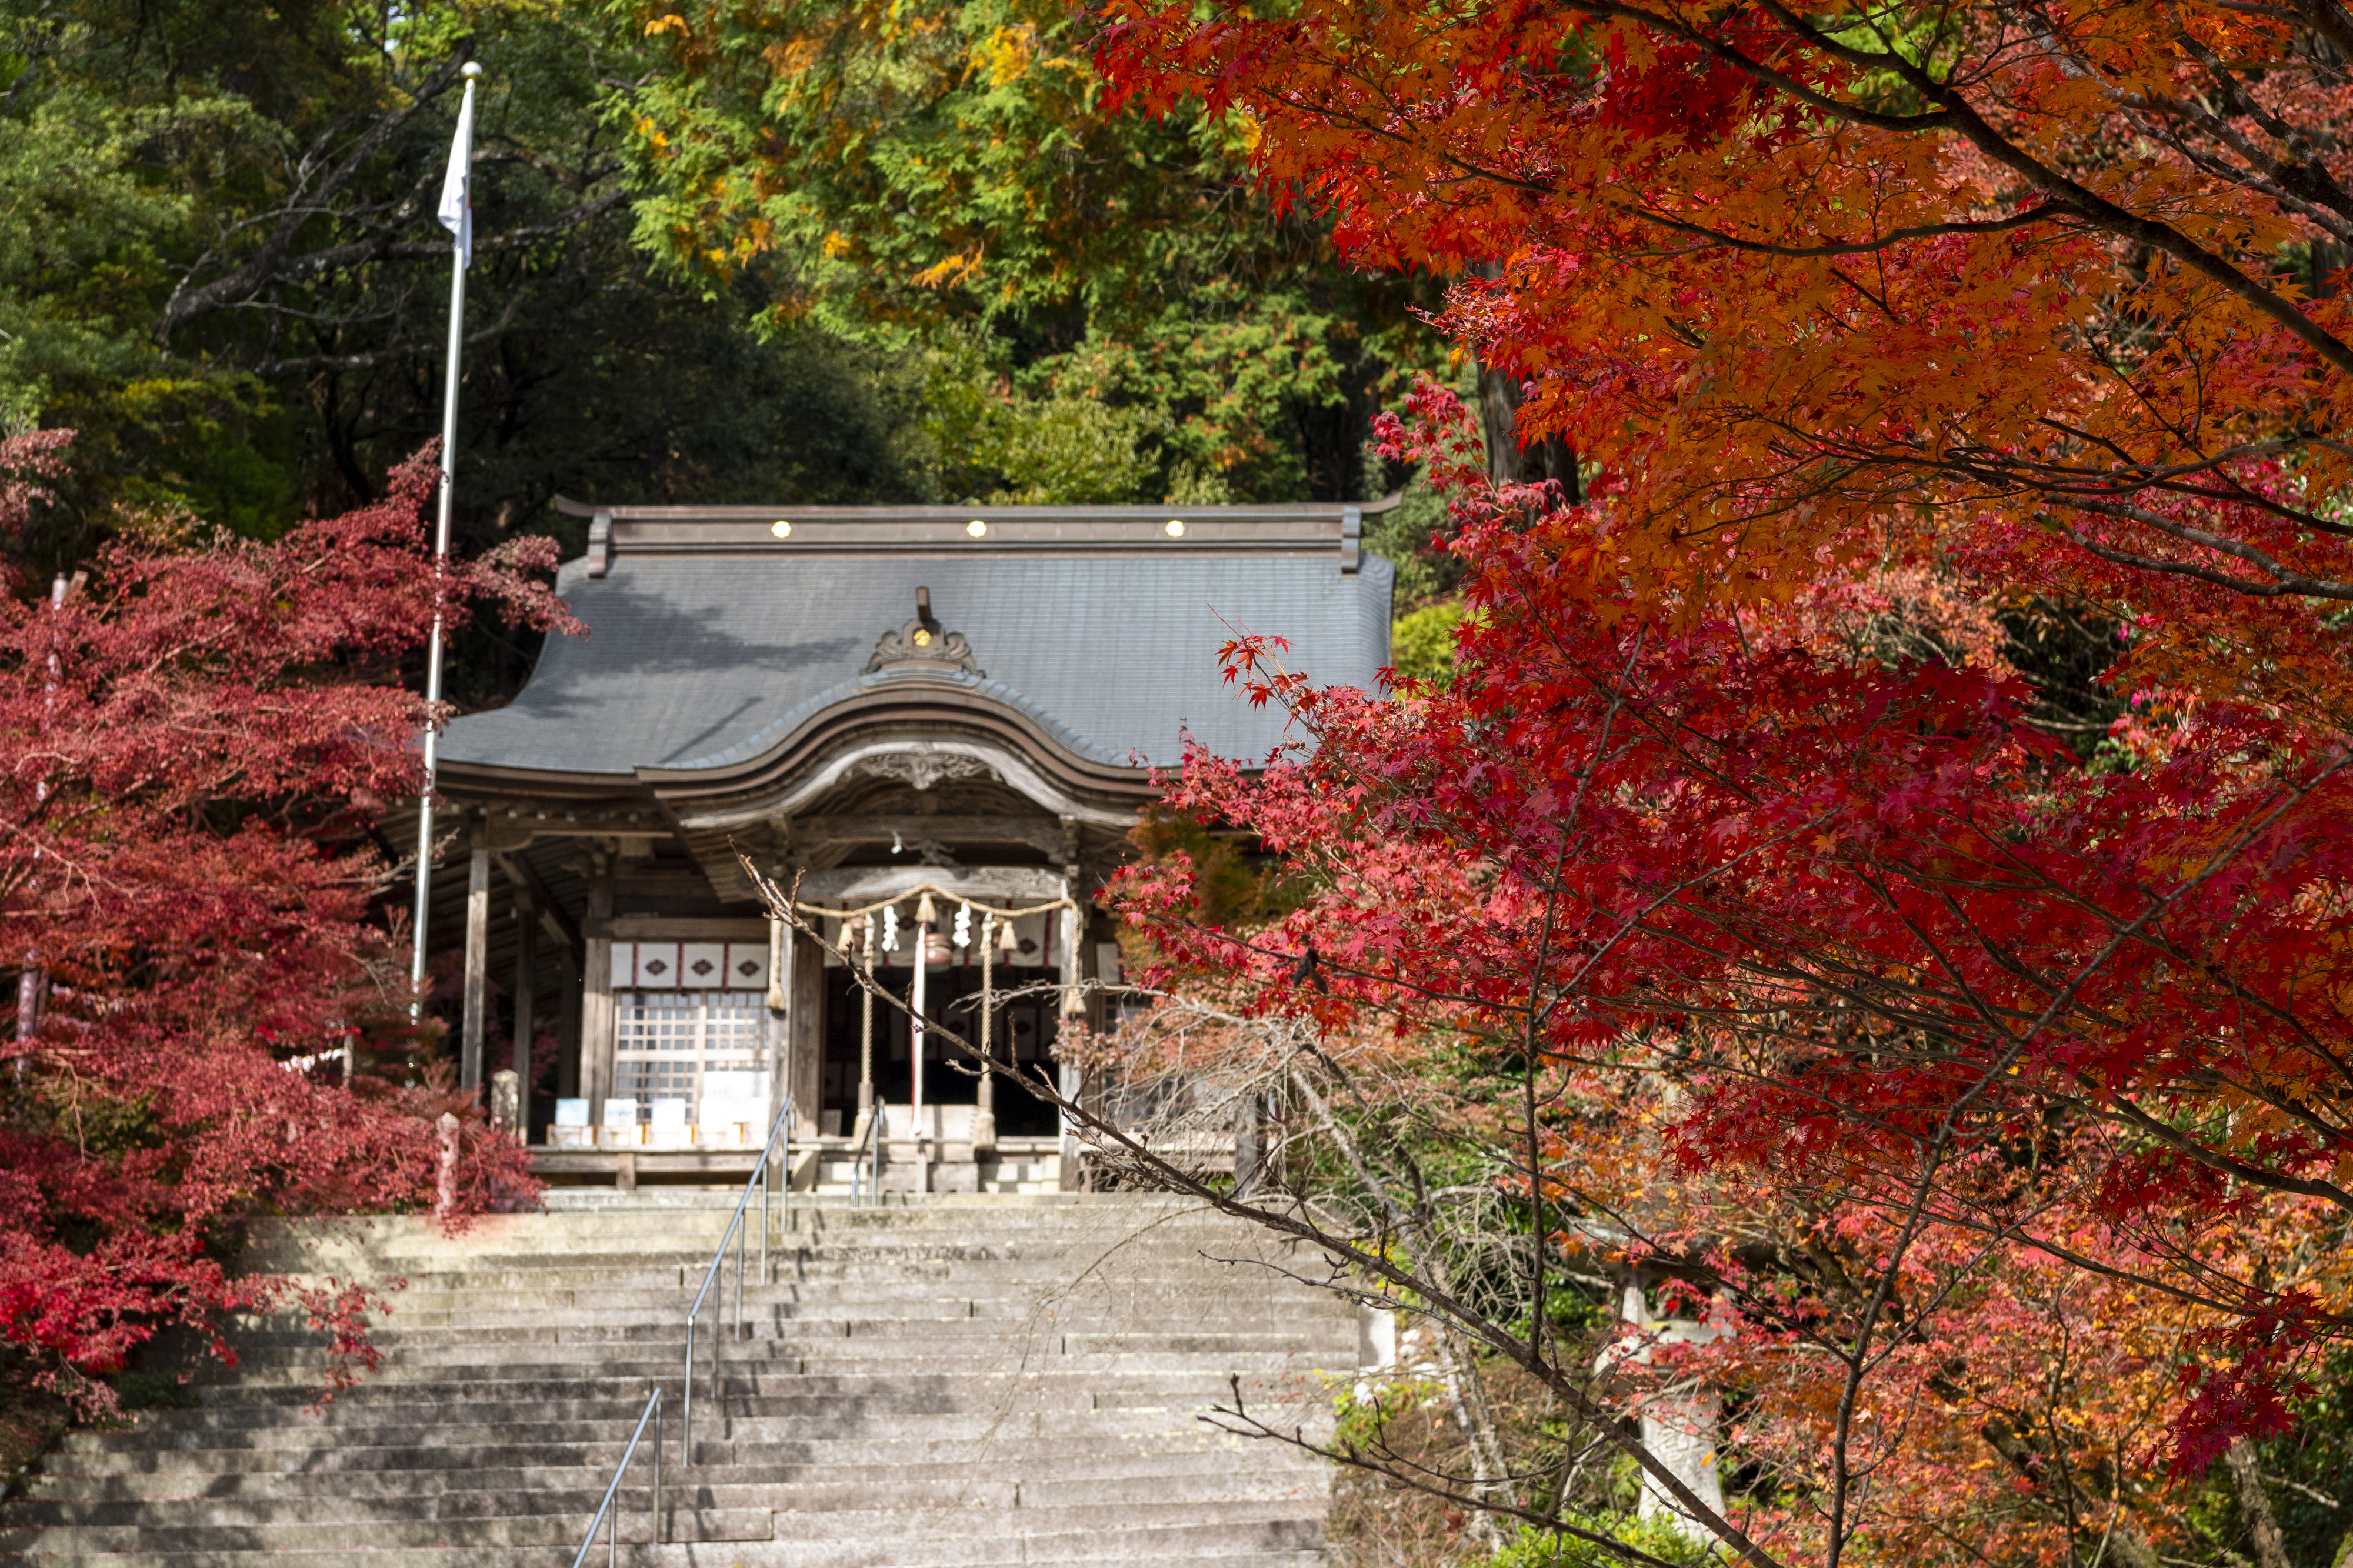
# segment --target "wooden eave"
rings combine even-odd
[[[1019,752],[1061,788],[1116,808],[1143,805],[1156,796],[1149,768],[1113,766],[1077,757],[1027,715],[985,696],[947,684],[929,682],[869,689],[828,705],[759,756],[722,767],[691,769],[639,768],[637,777],[672,809],[716,805],[729,798],[759,795],[777,785],[860,730],[930,725],[994,740]]]

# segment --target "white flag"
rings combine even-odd
[[[470,268],[472,245],[470,190],[470,149],[473,110],[472,83],[466,88],[438,207],[438,219],[453,234],[459,266]]]

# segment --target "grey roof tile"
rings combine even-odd
[[[971,689],[1031,716],[1075,754],[1100,763],[1176,763],[1187,731],[1219,753],[1255,762],[1282,740],[1282,714],[1253,709],[1222,680],[1216,650],[1238,630],[1280,636],[1291,641],[1290,663],[1324,683],[1371,689],[1387,660],[1392,569],[1374,556],[1349,576],[1330,558],[913,558],[646,556],[620,559],[606,579],[589,580],[582,562],[567,563],[558,584],[591,635],[550,638],[528,686],[508,707],[453,721],[440,750],[448,760],[557,772],[622,774],[640,766],[716,768],[756,757],[823,710],[871,686],[861,673],[879,637],[913,616],[916,586],[929,586],[937,619],[966,636],[984,674]]]

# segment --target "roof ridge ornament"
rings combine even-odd
[[[942,781],[1000,777],[998,771],[983,759],[957,752],[943,752],[920,744],[902,750],[865,756],[849,770],[849,774],[893,780],[907,784],[919,793],[927,791]],[[918,850],[925,841],[918,839]]]
[[[985,677],[963,632],[947,632],[933,614],[928,586],[916,588],[916,615],[901,627],[882,635],[864,671],[865,675],[922,675]]]

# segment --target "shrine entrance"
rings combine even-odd
[[[1060,1130],[1056,1109],[1029,1087],[1051,1077],[1059,1006],[1059,967],[997,971],[990,1033],[993,1058],[1000,1065],[993,1097],[999,1136],[1018,1138],[1052,1136]],[[820,1132],[847,1133],[856,1123],[865,1017],[864,997],[851,971],[838,965],[826,971]],[[914,1097],[911,1028],[906,1016],[878,1002],[872,1006],[872,1068],[876,1100],[887,1104],[909,1104]],[[934,964],[926,975],[924,1016],[932,1024],[977,1044],[983,976],[974,965]],[[923,1100],[932,1105],[975,1105],[978,1098],[978,1073],[970,1058],[955,1045],[933,1036],[925,1041]],[[913,970],[878,971],[876,983],[903,1001],[913,994]]]

